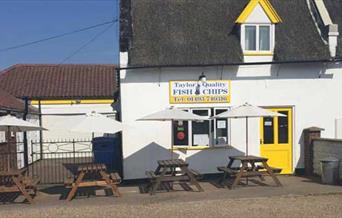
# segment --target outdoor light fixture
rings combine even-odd
[[[199,82],[205,83],[207,80],[206,75],[205,77],[204,72],[202,72],[202,73],[199,77]]]

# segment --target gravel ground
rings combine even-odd
[[[206,200],[193,202],[171,203],[164,202],[162,203],[146,203],[142,202],[138,204],[108,204],[102,205],[92,204],[88,205],[81,204],[50,206],[41,207],[37,206],[26,206],[21,208],[20,204],[15,207],[0,206],[0,217],[69,217],[148,217],[202,217],[294,217],[342,217],[342,195],[320,195],[318,196],[288,196],[278,197],[248,198],[216,200]]]

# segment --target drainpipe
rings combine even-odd
[[[329,49],[331,57],[335,58],[336,57],[337,39],[339,35],[338,26],[337,24],[331,24],[329,25],[328,26],[328,39]]]
[[[42,158],[43,154],[43,132],[41,129],[39,132],[40,149],[40,158]],[[39,119],[39,124],[41,128],[42,126],[42,113],[41,104],[41,100],[38,101]],[[33,152],[33,151],[34,150],[30,151]]]

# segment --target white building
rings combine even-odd
[[[92,133],[87,133],[69,132],[70,125],[78,120],[79,116],[94,111],[115,117],[114,100],[117,94],[117,87],[115,65],[93,64],[64,64],[60,65],[48,64],[18,64],[2,71],[0,75],[0,88],[20,99],[27,99],[30,104],[37,109],[39,115],[40,124],[50,131],[43,131],[41,137],[43,142],[56,141],[77,141],[81,140],[86,141],[90,144],[92,137]],[[55,146],[43,146],[44,152],[55,152],[59,149]],[[72,151],[72,148],[66,143],[62,150],[64,151]]]
[[[122,122],[128,127],[123,133],[124,179],[145,178],[145,171],[156,168],[156,160],[170,158],[171,136],[171,124],[167,122],[136,121],[146,115],[173,106],[186,109],[200,115],[209,117],[246,102],[286,114],[286,118],[252,119],[249,124],[249,133],[250,153],[268,157],[270,165],[282,168],[284,173],[290,174],[303,168],[303,129],[313,126],[324,128],[323,137],[334,137],[337,130],[335,125],[342,116],[342,104],[338,97],[342,90],[342,64],[339,58],[342,52],[337,25],[322,1],[284,0],[208,0],[184,1],[132,0],[121,2],[121,22],[120,87],[122,115]],[[227,165],[227,159],[229,155],[245,154],[245,120],[207,120],[203,123],[185,122],[175,123],[175,146],[177,155],[189,162],[191,167],[205,174],[217,173],[216,166]],[[330,8],[342,8],[342,2],[329,0],[328,5],[336,4]],[[202,73],[206,76],[208,82],[202,83],[197,80]],[[336,22],[341,21],[341,17],[337,17]]]

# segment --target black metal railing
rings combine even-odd
[[[28,170],[29,175],[34,176],[39,176],[41,184],[48,184],[63,183],[67,177],[72,177],[73,175],[68,167],[72,164],[84,163],[93,162],[94,158],[91,140],[58,140],[54,141],[46,141],[42,142],[38,141],[37,142],[31,141],[31,155],[32,163],[29,165]]]
[[[99,150],[95,151],[93,150],[92,141],[90,140],[69,140],[43,141],[30,141],[28,160],[29,165],[26,168],[26,173],[28,176],[39,177],[41,184],[59,184],[64,182],[66,178],[74,176],[72,172],[71,166],[74,166],[80,163],[105,163],[110,171],[114,165],[114,158],[113,151],[105,151]],[[0,150],[0,170],[15,169],[20,169],[24,167],[24,155],[22,143],[16,143],[16,145],[12,145],[11,152],[5,152],[8,150]]]

